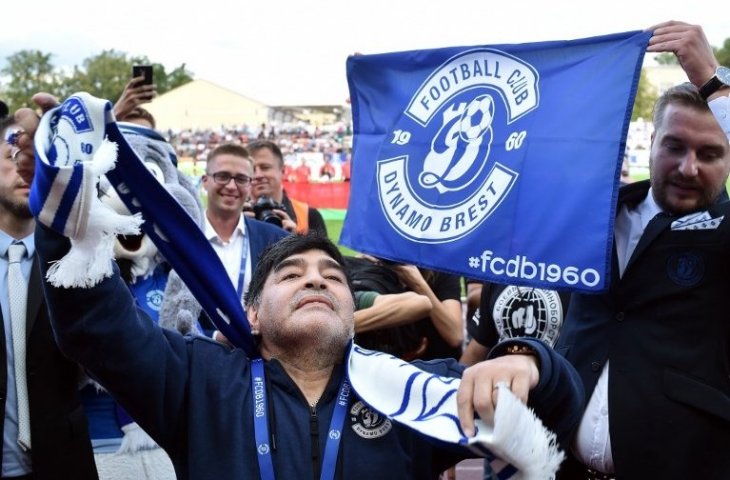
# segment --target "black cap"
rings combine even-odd
[[[1,100],[0,101],[0,119],[4,118],[8,115],[9,111],[7,104]]]

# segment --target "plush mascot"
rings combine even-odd
[[[127,414],[102,387],[89,378],[82,390],[82,397],[87,414],[100,480],[153,479],[157,480],[176,479],[170,458]],[[159,324],[159,314],[170,268],[152,241],[144,233],[137,235],[118,236],[114,248],[115,257],[123,277],[137,301],[138,307],[148,315],[151,321]],[[119,123],[119,127],[127,141],[148,168],[194,219],[200,224],[203,214],[196,187],[190,178],[178,171],[175,150],[154,130],[129,123]],[[99,187],[99,194],[103,202],[112,207],[118,213],[126,215],[130,214],[111,186],[102,178]],[[180,330],[183,334],[196,333],[195,322],[177,324],[175,320],[167,320],[165,327]]]

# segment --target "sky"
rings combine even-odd
[[[216,0],[164,2],[154,0],[130,2],[108,2],[97,0],[35,0],[31,2],[4,2],[0,35],[0,67],[5,66],[7,56],[24,49],[34,49],[53,54],[52,61],[58,68],[80,65],[84,59],[111,48],[132,55],[143,55],[171,70],[184,62],[195,78],[204,79],[269,105],[310,105],[343,104],[348,96],[345,63],[348,55],[357,52],[366,54],[430,48],[573,39],[646,28],[666,20],[679,20],[702,25],[711,44],[719,48],[730,35],[730,17],[698,2],[679,1],[613,0],[597,2],[582,0],[512,0],[501,2],[490,0],[375,0],[357,1],[347,0],[295,1],[291,0],[231,1]]]

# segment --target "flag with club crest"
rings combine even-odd
[[[340,243],[356,250],[392,260],[500,283],[595,292],[605,289],[609,275],[612,236],[619,177],[629,123],[644,54],[651,32],[629,32],[577,40],[425,50],[349,57],[347,64],[354,132],[353,168],[350,201]]]

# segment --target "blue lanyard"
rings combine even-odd
[[[246,264],[249,246],[249,231],[244,234],[241,256],[241,261],[239,275],[238,280],[237,291],[239,300],[243,299],[243,292],[244,282],[246,270]]]
[[[251,377],[253,404],[254,429],[258,463],[262,480],[275,480],[271,449],[269,443],[268,406],[267,393],[265,383],[264,364],[262,359],[256,359],[251,361],[252,372]],[[351,392],[350,384],[345,375],[343,376],[329,428],[321,470],[320,480],[332,480],[335,476],[339,446],[342,434],[342,430]]]

